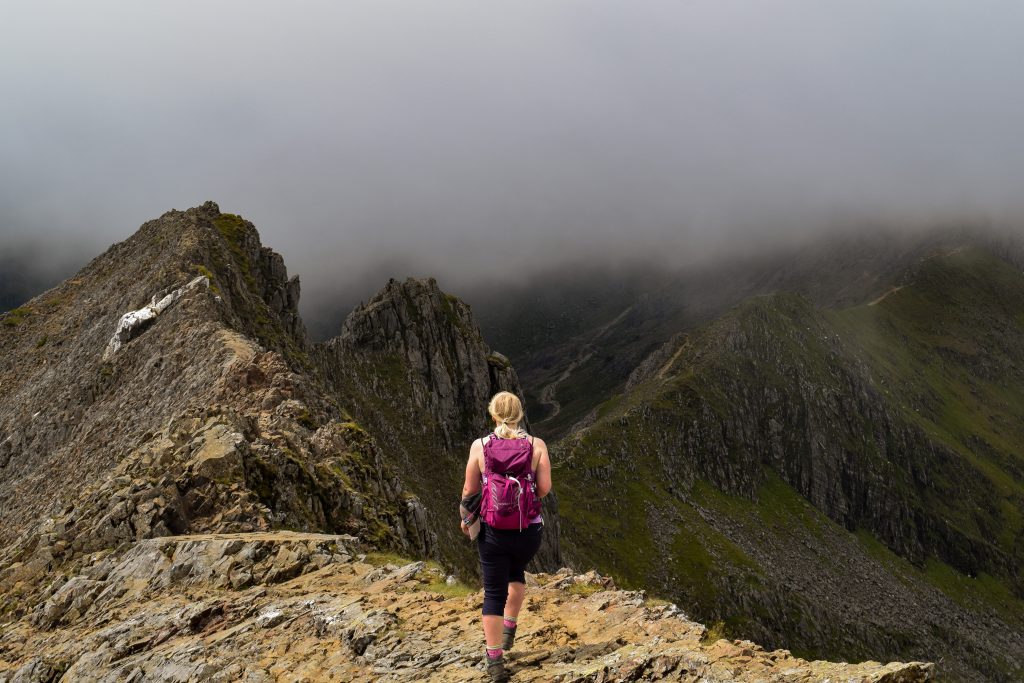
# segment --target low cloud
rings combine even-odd
[[[0,239],[8,253],[25,238],[84,263],[81,239],[96,253],[169,208],[185,208],[209,199],[252,220],[303,282],[310,310],[365,298],[385,276],[435,275],[456,292],[484,279],[517,278],[567,262],[687,262],[734,250],[752,250],[863,222],[911,225],[964,218],[1013,223],[1022,215],[1024,52],[1019,36],[1024,6],[1016,3],[825,2],[526,2],[503,6],[471,2],[398,3],[377,1],[340,3],[102,3],[7,7],[0,31],[0,78],[6,97],[0,112]]]

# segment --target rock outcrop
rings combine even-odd
[[[504,389],[523,396],[516,372],[507,358],[487,347],[469,307],[462,300],[441,290],[434,278],[392,281],[345,319],[340,335],[317,347],[315,356],[337,395],[345,397],[353,414],[387,450],[407,485],[426,505],[430,529],[437,535],[443,557],[464,572],[476,572],[477,562],[472,547],[458,529],[457,508],[470,442],[494,429],[485,409],[492,394]],[[536,566],[548,569],[560,567],[557,506],[554,493],[545,500],[545,541]]]
[[[145,540],[120,555],[109,555],[84,568],[82,574],[54,582],[47,599],[28,620],[0,629],[0,682],[74,680],[113,681],[251,681],[306,680],[483,682],[480,593],[455,582],[435,565],[363,553],[355,537],[281,532],[175,537]],[[751,642],[715,639],[673,604],[649,599],[642,591],[622,591],[596,572],[577,576],[566,570],[552,575],[527,575],[530,587],[514,649],[509,654],[509,667],[517,681],[609,682],[614,681],[740,681],[817,682],[825,680],[916,683],[933,679],[931,663],[841,664],[802,661],[784,650],[766,651]]]
[[[186,293],[198,286],[209,286],[209,278],[204,275],[199,275],[187,284],[175,289],[158,300],[155,295],[150,303],[138,310],[128,312],[122,315],[103,355],[103,359],[107,360],[114,354],[126,343],[141,333],[160,314],[172,305]]]
[[[428,446],[465,450],[465,435],[484,433],[488,426],[486,406],[493,393],[502,390],[521,392],[518,378],[508,359],[492,352],[485,343],[468,305],[460,299],[441,290],[435,279],[410,279],[400,282],[393,279],[369,301],[359,307],[345,319],[340,335],[324,343],[325,351],[334,352],[344,361],[361,367],[347,378],[356,384],[356,390],[393,403],[387,407],[396,412],[415,406],[417,412],[406,417],[408,421],[427,418],[437,424],[439,442]],[[401,363],[391,378],[381,371],[392,358]],[[404,389],[394,386],[387,383],[396,380]]]

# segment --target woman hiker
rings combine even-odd
[[[470,449],[460,509],[462,531],[477,541],[484,587],[483,620],[488,675],[494,681],[508,681],[502,652],[511,649],[515,636],[518,618],[525,594],[525,568],[540,547],[543,527],[540,500],[551,490],[551,467],[547,448],[543,440],[529,435],[519,426],[523,419],[522,403],[516,395],[502,390],[491,399],[487,410],[495,423],[494,432],[474,441]]]

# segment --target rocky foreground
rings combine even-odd
[[[96,555],[79,576],[57,578],[43,602],[25,619],[0,625],[0,682],[101,681],[405,681],[409,680],[460,681],[486,680],[481,663],[480,592],[460,584],[431,563],[403,561],[395,555],[365,554],[354,536],[270,532],[163,537],[145,540],[118,554]],[[781,649],[770,653],[747,641],[710,640],[704,627],[688,619],[675,605],[648,598],[643,591],[622,591],[596,572],[577,576],[564,569],[560,573],[533,575],[516,645],[510,656],[514,681],[836,681],[911,682],[932,680],[932,664],[806,662]]]

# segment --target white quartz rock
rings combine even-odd
[[[138,310],[130,311],[122,315],[119,320],[117,328],[109,341],[103,356],[104,360],[108,359],[126,343],[136,335],[135,333],[139,328],[155,318],[172,305],[187,292],[199,286],[209,287],[209,279],[203,275],[199,275],[187,284],[174,290],[159,300],[154,296],[151,303]]]

